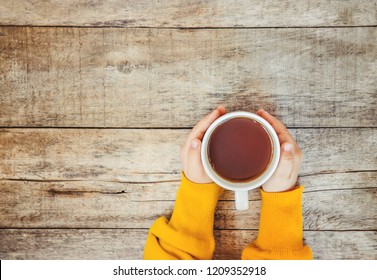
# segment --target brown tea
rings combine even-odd
[[[250,181],[260,176],[268,167],[272,158],[272,142],[268,133],[262,125],[256,121],[243,117],[239,117],[228,120],[216,127],[209,140],[208,147],[208,156],[212,167],[218,175],[229,181]]]

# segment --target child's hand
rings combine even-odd
[[[285,126],[277,119],[262,109],[261,109],[256,113],[270,123],[275,130],[278,136],[280,142],[281,148],[281,154],[279,162],[276,170],[273,175],[262,187],[264,191],[269,192],[281,192],[290,190],[295,188],[298,177],[298,173],[302,162],[303,156],[302,152],[293,138]]]
[[[202,120],[196,124],[188,136],[186,141],[181,150],[182,169],[187,179],[195,183],[211,183],[212,181],[207,175],[202,164],[201,157],[201,141],[205,133],[208,128],[217,118],[226,113],[224,106],[220,106],[213,111]]]

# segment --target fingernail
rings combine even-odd
[[[285,144],[283,148],[284,148],[284,151],[289,152],[292,150],[293,146],[292,144],[288,143],[286,144]]]
[[[199,144],[198,141],[194,140],[191,142],[191,147],[195,149],[196,148],[197,148]]]

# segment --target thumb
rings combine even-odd
[[[195,138],[191,142],[189,148],[187,162],[187,166],[188,170],[194,174],[200,174],[201,170],[202,163],[201,162],[201,142],[200,140]]]
[[[281,153],[279,162],[276,171],[276,173],[284,178],[289,178],[292,172],[294,165],[293,149],[293,145],[290,143],[286,142],[281,145]]]

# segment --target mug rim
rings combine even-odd
[[[224,188],[235,191],[244,191],[254,189],[262,185],[272,176],[276,169],[280,158],[280,142],[276,133],[272,126],[264,119],[256,114],[244,111],[235,111],[233,112],[227,113],[217,119],[210,125],[206,131],[202,141],[201,152],[201,157],[203,166],[207,174],[215,183]],[[246,182],[233,182],[226,180],[216,173],[211,166],[208,156],[207,150],[210,137],[215,129],[221,124],[229,120],[238,117],[243,117],[254,120],[261,124],[266,130],[270,137],[272,144],[273,152],[273,156],[271,161],[268,167],[262,175],[253,180]]]

